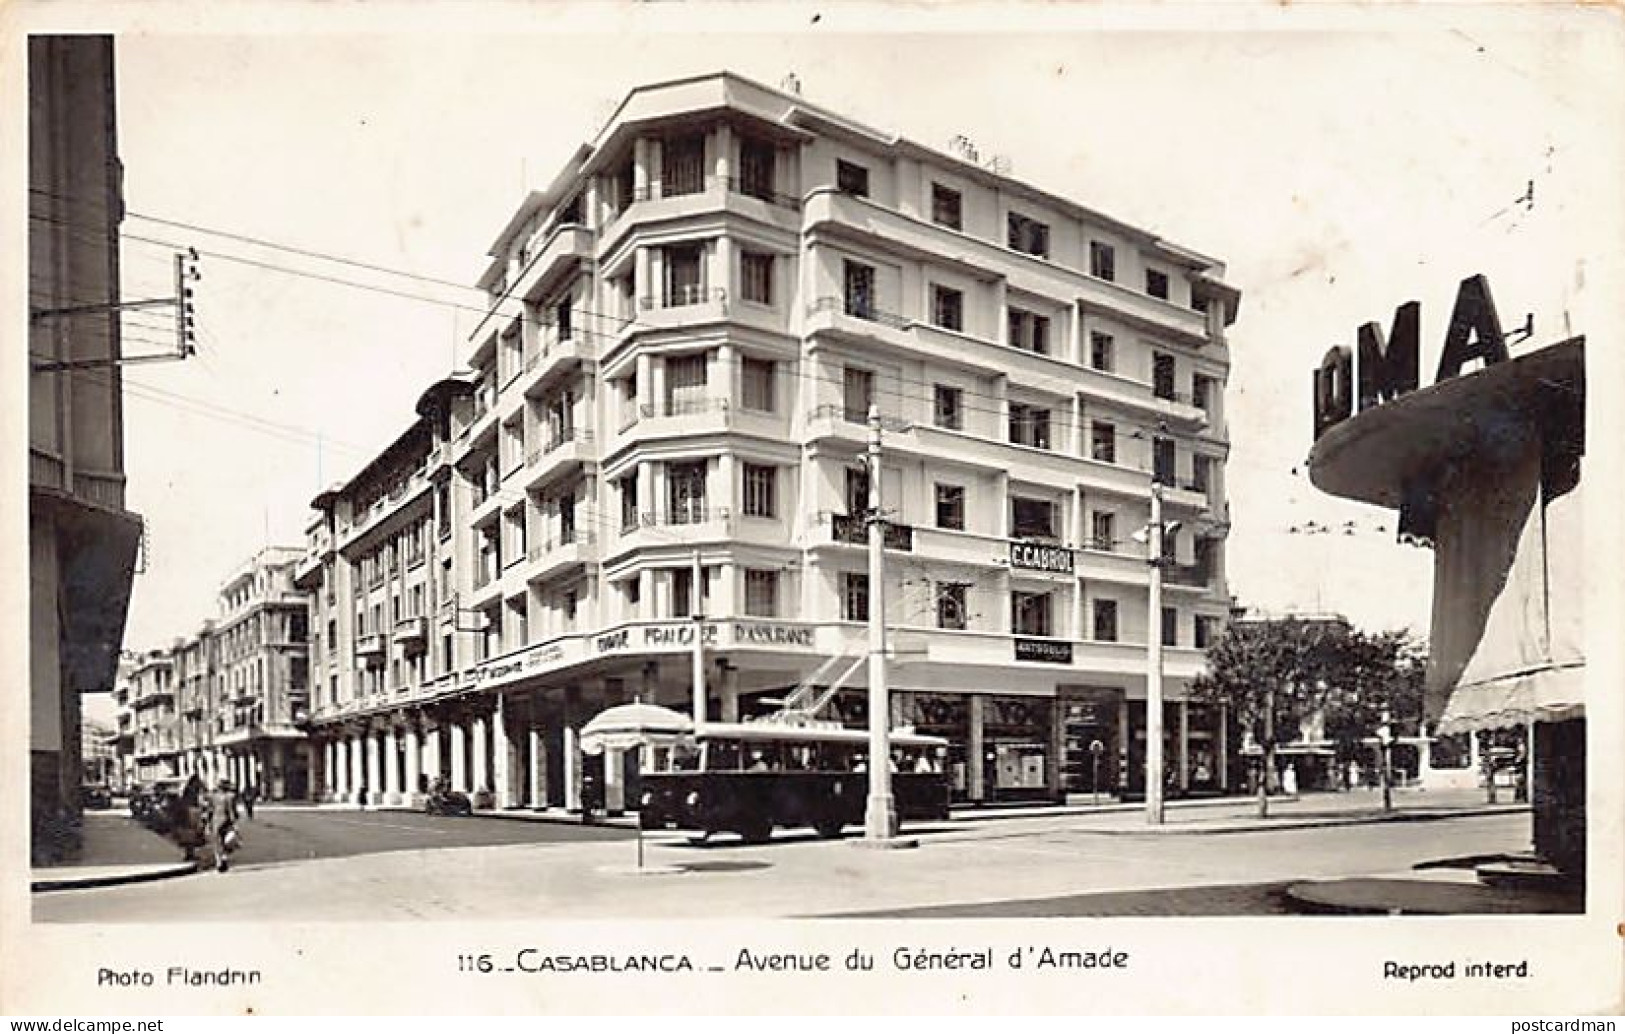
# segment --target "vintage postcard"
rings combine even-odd
[[[7,783],[0,1012],[57,1015],[602,1012],[1609,1013],[1621,1008],[1619,380],[1625,25],[1614,10],[1574,5],[1009,5],[310,4],[99,6],[18,3],[3,10],[9,472],[29,493],[6,510],[5,756],[29,784]]]

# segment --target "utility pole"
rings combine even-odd
[[[703,636],[704,626],[702,579],[703,573],[700,550],[696,546],[692,555],[691,595],[691,612],[693,624],[692,666],[693,721],[696,738],[706,720],[707,706],[707,697],[705,681]]]
[[[1146,764],[1146,822],[1151,825],[1162,825],[1164,820],[1163,747],[1163,724],[1162,570],[1164,561],[1164,531],[1162,513],[1162,485],[1155,475],[1151,487],[1151,505],[1148,541],[1149,590],[1147,695]]]
[[[898,824],[891,784],[889,734],[890,715],[885,652],[884,523],[882,515],[882,423],[877,404],[871,401],[868,414],[869,433],[868,460],[869,493],[868,504],[868,628],[869,794],[866,807],[865,840],[871,843],[889,843],[896,839]]]

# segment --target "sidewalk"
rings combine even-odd
[[[185,860],[183,851],[170,840],[151,831],[123,811],[87,811],[84,815],[82,853],[69,864],[31,870],[31,890],[37,892],[98,887],[168,878],[196,872],[197,862]]]

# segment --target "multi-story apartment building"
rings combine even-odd
[[[29,508],[31,856],[42,865],[73,855],[78,849],[81,693],[112,691],[141,533],[140,519],[125,508],[120,321],[119,229],[122,218],[122,172],[116,137],[113,42],[110,36],[32,36],[28,42],[29,110]]]
[[[229,778],[240,788],[256,787],[261,797],[275,800],[308,798],[311,792],[310,763],[304,728],[309,710],[309,611],[307,598],[294,586],[294,567],[305,552],[297,547],[265,547],[233,572],[218,592],[218,617],[205,621],[195,634],[141,656],[118,695],[120,728],[132,730],[135,778],[142,780],[198,775],[210,783]]]
[[[955,790],[961,798],[1050,797],[1093,788],[1092,742],[1105,748],[1104,789],[1135,789],[1142,780],[1149,564],[1133,534],[1147,523],[1154,484],[1178,528],[1163,559],[1168,752],[1179,785],[1224,778],[1228,722],[1184,697],[1229,602],[1224,577],[1227,340],[1239,300],[1215,261],[967,159],[900,139],[728,73],[638,88],[547,189],[530,194],[499,235],[482,279],[491,308],[470,339],[469,372],[429,388],[410,430],[350,484],[318,497],[302,584],[319,587],[316,729],[329,794],[403,796],[435,774],[508,805],[576,804],[574,730],[604,705],[635,699],[688,708],[692,637],[702,628],[709,714],[729,720],[761,713],[797,689],[825,697],[826,716],[861,724],[869,589],[865,552],[867,414],[877,406],[885,425],[880,504],[887,522],[885,613],[898,648],[891,672],[894,721],[949,738]],[[417,568],[389,559],[424,538]],[[620,765],[606,766],[613,804]]]
[[[129,674],[127,697],[132,716],[134,777],[139,783],[182,776],[178,727],[178,708],[173,650],[159,649],[142,654],[135,662]]]
[[[304,728],[309,708],[309,615],[307,598],[294,584],[294,568],[304,552],[300,548],[270,546],[253,555],[225,580],[218,594],[219,615],[182,648],[186,706],[194,723],[184,728],[187,739],[186,770],[212,779],[229,778],[240,788],[254,787],[263,799],[306,799],[310,793],[310,763]]]

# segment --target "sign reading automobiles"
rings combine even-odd
[[[1074,571],[1074,553],[1068,548],[1029,542],[1016,541],[1010,543],[1010,562],[1012,567],[1016,568],[1071,575]]]
[[[1014,641],[1016,660],[1050,663],[1071,664],[1073,660],[1072,642],[1046,639],[1035,639],[1018,637]]]

